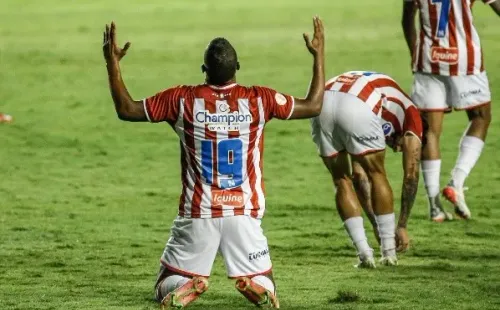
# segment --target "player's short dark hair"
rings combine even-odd
[[[217,85],[221,85],[225,84],[233,78],[234,78],[236,72],[239,68],[239,65],[236,51],[227,39],[219,37],[212,40],[205,51],[203,70],[207,73],[210,83]]]

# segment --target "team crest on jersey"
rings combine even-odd
[[[394,128],[392,124],[389,122],[387,122],[382,125],[383,132],[385,136],[390,136],[394,132]]]
[[[200,111],[196,113],[195,118],[196,122],[207,126],[210,131],[240,131],[240,125],[244,123],[252,123],[252,115],[249,113],[240,113],[239,111],[235,111],[231,112],[230,107],[226,101],[216,101],[216,113],[212,113],[208,110]]]
[[[287,102],[287,100],[285,96],[279,93],[276,93],[275,95],[275,99],[278,105],[285,105]]]
[[[229,112],[230,108],[227,102],[223,101],[221,102],[217,102],[217,111],[220,113],[225,113]]]

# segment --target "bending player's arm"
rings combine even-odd
[[[314,60],[313,65],[313,75],[310,87],[306,98],[302,99],[295,98],[295,100],[293,112],[289,119],[294,119],[309,118],[317,116],[321,113],[324,91],[325,80],[324,63],[324,30],[322,22],[318,17],[313,18],[314,29],[314,33],[312,41],[309,40],[309,36],[305,33],[303,34],[306,45],[309,51],[313,56]]]
[[[419,179],[419,171],[421,152],[421,140],[412,133],[406,133],[403,137],[402,146],[404,175],[401,199],[401,210],[398,223],[398,227],[402,228],[406,228],[408,219],[416,197]]]
[[[414,49],[416,42],[416,34],[417,36],[415,25],[416,6],[414,0],[404,0],[403,6],[402,25],[403,30],[405,39],[411,56],[413,57]]]
[[[147,121],[147,118],[142,101],[134,101],[130,95],[123,81],[120,70],[119,61],[125,56],[127,51],[130,46],[130,42],[127,42],[123,48],[119,48],[116,43],[116,27],[113,21],[110,26],[106,25],[106,29],[104,33],[103,42],[103,52],[107,67],[110,91],[115,105],[116,112],[119,118],[119,119],[127,121]]]
[[[495,12],[496,14],[500,16],[500,1],[498,0],[492,0],[494,1],[489,1],[487,2],[490,6]]]

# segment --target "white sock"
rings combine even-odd
[[[275,288],[273,283],[272,280],[265,276],[259,275],[254,277],[250,279],[257,284],[263,287],[270,292],[271,292],[276,295]]]
[[[186,283],[191,279],[189,278],[178,275],[171,275],[164,279],[161,284],[159,290],[163,299],[166,296],[171,292],[180,287]]]
[[[424,180],[424,182],[428,197],[433,198],[439,194],[440,190],[440,177],[441,159],[435,160],[422,160],[421,164],[422,168],[422,172]]]
[[[344,221],[344,226],[358,252],[358,255],[369,256],[373,256],[373,249],[371,249],[368,243],[363,224],[363,219],[360,215],[356,217],[352,217]]]
[[[383,256],[396,256],[396,252],[395,229],[395,213],[379,215],[375,215],[377,223],[379,232],[379,236],[381,240],[381,248]]]
[[[466,178],[476,163],[480,156],[484,145],[484,141],[476,137],[470,136],[464,136],[461,141],[459,149],[459,153],[456,164],[452,172],[452,178],[453,184],[457,189],[462,189]]]

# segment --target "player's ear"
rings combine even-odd
[[[238,61],[236,65],[236,70],[239,70],[240,68],[240,64]]]
[[[202,63],[201,68],[202,73],[203,73],[207,72],[207,68],[204,63],[203,65]]]

